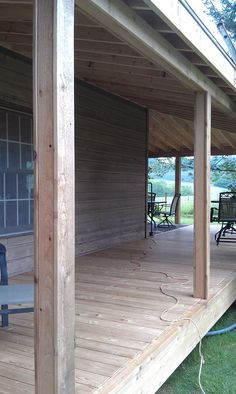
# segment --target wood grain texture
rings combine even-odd
[[[32,234],[28,235],[24,235],[11,237],[1,237],[0,242],[6,246],[7,252],[7,258],[8,272],[10,276],[14,274],[18,274],[23,272],[32,271],[33,267],[34,250],[34,246],[33,235]]]
[[[152,157],[169,157],[194,156],[194,128],[193,121],[174,116],[170,113],[169,115],[156,111],[151,110],[150,113],[150,132],[149,155]],[[228,155],[235,153],[236,141],[236,134],[225,131],[212,127],[211,132],[211,155],[221,155],[223,154]]]
[[[75,4],[82,10],[93,17],[99,22],[118,35],[123,40],[134,48],[145,57],[149,58],[155,64],[163,66],[166,71],[176,76],[184,85],[196,90],[205,89],[211,94],[217,105],[231,113],[232,117],[236,118],[235,112],[236,110],[235,103],[220,89],[215,87],[214,83],[207,77],[196,67],[188,61],[186,57],[159,33],[152,28],[148,23],[125,4],[119,0],[113,1],[108,1],[89,0],[85,2],[80,2],[79,0],[75,0]]]
[[[4,51],[0,51],[0,99],[2,103],[6,103],[15,106],[19,106],[27,109],[27,112],[32,111],[32,66],[27,62],[20,59],[15,58]]]
[[[35,326],[36,394],[50,393],[73,394],[74,390],[75,377],[74,370],[74,241],[74,171],[74,64],[73,60],[74,50],[73,44],[74,10],[72,0],[54,0],[35,1],[35,22],[34,43],[35,47],[34,68],[34,110],[35,132],[36,165],[35,176],[35,260],[36,264],[35,273],[36,290],[35,311]]]
[[[194,155],[195,159],[194,172],[194,227],[195,231],[194,248],[194,296],[200,298],[207,298],[209,293],[210,248],[210,157],[211,135],[211,98],[209,94],[205,92],[196,93],[195,114],[195,119],[194,124],[195,134]]]
[[[76,253],[81,254],[100,249],[125,240],[141,239],[145,232],[145,173],[147,146],[146,135],[147,131],[146,118],[146,110],[136,105],[84,83],[77,81],[75,90],[76,102],[75,108],[76,128],[75,142],[76,162]],[[31,66],[14,57],[0,53],[2,60],[0,67],[2,79],[8,79],[4,96],[0,94],[0,98],[7,98],[13,105],[26,105],[29,109],[32,105]],[[26,251],[21,257],[25,257],[25,264],[22,260],[19,267],[12,266],[12,272],[18,272],[32,268],[32,252]],[[24,100],[24,86],[30,86],[30,99]],[[51,187],[51,183],[47,184],[42,180],[42,186],[45,190],[46,196]],[[44,137],[44,144],[48,146],[53,144]],[[73,103],[70,97],[70,111],[72,111]],[[49,68],[45,60],[44,65],[45,71]],[[15,99],[10,95],[13,90]],[[12,75],[3,74],[7,71]],[[45,116],[45,129],[47,121]]]
[[[183,40],[182,34],[171,22],[171,26],[163,20],[168,16],[160,14],[160,9],[149,2],[145,12],[128,2],[115,1],[110,4],[108,0],[107,5],[109,12],[101,24],[95,21],[99,16],[97,10],[90,16],[86,15],[77,7],[75,14],[75,72],[79,78],[124,97],[141,105],[169,114],[193,120],[193,113],[194,89],[199,90],[199,88],[190,89],[182,84],[189,84],[192,77],[196,76],[198,85],[205,89],[207,85],[213,89],[213,97],[216,90],[216,101],[219,97],[231,100],[233,108],[236,98],[235,86],[232,85],[234,69],[230,60],[213,44],[214,49],[224,63],[210,66],[204,54],[198,53],[198,47],[194,48]],[[15,2],[2,1],[0,5],[0,45],[28,58],[32,58],[32,2],[19,1]],[[235,132],[234,112],[230,118],[213,103],[215,107],[212,118],[213,127]],[[117,18],[122,7],[125,11],[125,15],[118,22],[130,15],[130,19],[124,25],[125,30],[134,22],[140,21],[141,33],[137,38],[138,42],[134,41],[134,32],[137,33],[138,23],[136,23],[131,32],[132,38],[128,37],[127,30],[122,34],[120,26],[116,27],[112,19],[113,15]],[[169,71],[169,60],[173,66],[185,74],[183,80],[176,70]],[[78,7],[89,8],[89,1],[85,2],[78,2]],[[151,36],[155,38],[152,44],[147,45],[147,36],[142,36],[149,33],[149,41]],[[206,36],[198,41],[205,47],[205,40],[210,40]],[[158,45],[156,56],[150,53],[150,48],[154,49]],[[21,87],[25,97],[28,93],[26,85]],[[228,77],[220,75],[222,68],[227,71]],[[117,8],[112,15],[113,3]],[[189,150],[184,149],[182,153],[189,154]],[[7,89],[6,79],[3,88]],[[168,15],[169,10],[167,6],[165,9]],[[99,2],[94,2],[97,8]],[[228,147],[224,153],[229,153]],[[160,55],[164,55],[165,61]],[[153,63],[149,60],[153,57]],[[145,53],[141,53],[143,48]]]
[[[85,84],[76,83],[76,103],[75,107],[76,119],[75,151],[76,157],[76,254],[78,255],[108,247],[126,241],[143,238],[145,233],[145,199],[146,145],[146,136],[147,130],[145,109]]]
[[[213,225],[211,241],[211,281],[208,301],[193,298],[192,266],[193,262],[193,227],[187,227],[151,238],[126,244],[77,258],[75,283],[76,291],[75,302],[76,336],[75,341],[76,393],[83,394],[91,393],[154,394],[167,378],[198,342],[199,338],[197,330],[189,320],[181,320],[177,322],[164,322],[159,318],[165,309],[170,309],[165,316],[169,321],[192,318],[199,328],[202,336],[206,333],[236,298],[235,248],[233,244],[217,247],[213,237],[218,227]],[[33,333],[34,323],[32,314],[10,316],[10,329],[0,329],[0,373],[1,389],[4,394],[21,393],[34,393]],[[15,283],[28,283],[33,280],[31,275],[25,274],[10,279]],[[177,297],[180,303],[173,309],[174,301],[160,292],[161,284],[166,292]]]

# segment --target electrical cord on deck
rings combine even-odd
[[[202,393],[202,394],[206,394],[201,382],[201,378],[203,365],[205,363],[204,358],[202,351],[202,337],[199,328],[194,320],[190,318],[186,317],[181,318],[172,320],[165,318],[164,315],[174,308],[179,304],[179,299],[175,296],[166,292],[163,288],[165,286],[176,283],[183,285],[190,281],[186,279],[177,278],[165,272],[159,271],[154,273],[163,274],[167,279],[171,279],[175,281],[173,281],[164,283],[160,286],[160,290],[162,294],[174,300],[175,302],[171,307],[166,309],[161,313],[160,320],[170,323],[175,323],[183,321],[188,321],[192,323],[196,329],[198,333],[199,339],[199,351],[200,361],[198,377],[198,381],[199,387]],[[218,330],[209,331],[205,336],[210,336],[217,335],[229,332],[236,329],[236,323],[234,323],[222,329]],[[157,245],[157,242],[152,237],[151,242]],[[137,262],[131,259],[130,259],[132,263]],[[147,254],[143,250],[143,255]],[[139,262],[139,267],[141,270],[141,265]],[[152,249],[152,245],[148,248]],[[141,256],[140,258],[137,260],[141,260]],[[235,305],[236,307],[236,300]]]
[[[192,323],[196,329],[199,337],[199,351],[200,361],[198,377],[198,383],[202,394],[206,394],[206,393],[202,385],[201,378],[202,370],[204,362],[204,357],[202,351],[202,339],[201,334],[199,328],[194,320],[190,318],[186,317],[181,318],[172,320],[170,320],[164,317],[164,315],[177,306],[179,302],[179,299],[175,296],[166,292],[166,291],[162,288],[168,284],[163,284],[160,286],[160,290],[162,293],[175,301],[175,304],[171,306],[171,307],[164,310],[161,314],[160,319],[163,321],[171,323],[177,323],[183,321],[188,321]],[[186,282],[185,283],[181,283],[181,285],[186,283],[190,281],[186,280]],[[175,283],[179,283],[179,281],[177,282],[173,282]]]
[[[179,299],[175,296],[166,292],[163,288],[164,286],[172,284],[179,284],[183,285],[190,282],[189,281],[188,279],[178,278],[178,279],[167,273],[162,271],[157,271],[159,272],[154,272],[156,273],[164,275],[167,279],[172,279],[172,281],[170,282],[162,283],[160,287],[160,290],[162,294],[174,300],[175,304],[171,306],[172,307],[166,309],[161,313],[160,320],[170,323],[177,323],[183,321],[188,321],[192,323],[196,329],[199,337],[199,351],[200,361],[198,377],[198,384],[202,394],[206,394],[201,382],[201,377],[203,365],[205,361],[203,356],[202,349],[202,337],[199,328],[194,320],[190,318],[186,317],[181,318],[172,320],[170,320],[164,317],[164,315],[174,308],[179,304]],[[146,254],[144,250],[142,254],[142,255],[143,256],[137,259],[132,259],[132,256],[130,256],[130,262],[133,264],[138,264],[138,268],[141,269],[141,263],[137,262],[138,259],[140,261],[142,257]],[[152,239],[152,242],[156,244],[156,240]],[[149,248],[152,249],[152,246]]]

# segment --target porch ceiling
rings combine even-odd
[[[194,90],[186,86],[173,75],[160,65],[154,64],[117,36],[101,25],[81,12],[76,7],[75,28],[75,72],[77,77],[99,87],[128,99],[150,109],[184,119],[187,123],[193,120],[194,96]],[[32,57],[32,0],[6,1],[2,0],[0,4],[0,46],[7,48],[30,58]],[[152,11],[146,3],[140,0],[126,0],[123,2],[127,5],[170,43],[197,68],[229,97],[236,102],[236,91],[203,59],[169,26],[158,16]],[[236,119],[218,109],[213,102],[212,123],[214,128],[236,132]],[[180,135],[182,129],[177,128]]]
[[[189,120],[151,110],[149,113],[149,157],[169,157],[194,156],[194,135],[193,122]],[[215,128],[212,128],[211,139],[211,155],[234,155],[236,152],[236,134]]]

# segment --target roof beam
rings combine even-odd
[[[79,0],[74,0],[77,6],[89,15],[96,19],[105,26],[112,32],[118,36],[154,63],[162,66],[172,73],[185,84],[196,91],[208,91],[214,101],[225,111],[226,111],[236,118],[236,105],[230,98],[179,52],[172,45],[150,26],[131,9],[120,0],[88,0],[84,3]]]
[[[182,104],[186,110],[191,111],[191,108],[189,108],[189,104],[193,105],[194,101],[194,96],[189,95],[187,96],[180,92],[174,92],[160,89],[156,88],[141,86],[138,87],[134,86],[127,86],[127,83],[111,82],[106,82],[106,78],[100,79],[91,75],[79,74],[77,77],[97,86],[101,87],[101,88],[119,95],[123,97],[130,98],[132,102],[137,100],[142,102],[145,107],[153,108],[151,104],[149,105],[145,103],[148,101],[153,101],[153,104],[158,101],[171,102],[170,106]]]
[[[156,74],[148,75],[148,73],[143,75],[138,71],[134,70],[130,70],[130,68],[122,70],[122,67],[111,66],[107,66],[103,65],[99,67],[93,64],[83,64],[77,60],[76,64],[79,77],[83,77],[90,78],[99,82],[104,83],[104,86],[108,84],[112,84],[124,87],[124,89],[131,87],[137,88],[148,88],[154,90],[161,90],[166,92],[166,98],[170,93],[172,97],[172,95],[176,93],[176,95],[181,95],[180,98],[185,99],[186,103],[189,104],[189,98],[193,97],[192,91],[183,88],[183,86],[179,84],[175,80],[163,78],[160,73],[156,72]],[[142,75],[142,78],[139,76]]]
[[[80,70],[90,70],[93,72],[103,72],[103,74],[107,72],[113,76],[128,75],[131,77],[133,76],[142,75],[144,79],[149,78],[151,82],[151,78],[158,81],[165,89],[166,87],[165,80],[171,84],[171,81],[175,87],[179,85],[180,90],[184,92],[184,90],[182,86],[176,83],[176,81],[171,78],[163,78],[163,71],[152,68],[146,68],[137,66],[130,64],[126,65],[126,64],[107,63],[101,60],[100,62],[89,60],[81,60],[78,55],[78,60],[76,60],[76,68],[80,74]]]
[[[141,0],[142,1],[138,0],[126,0],[127,3],[132,9],[145,11],[146,10],[150,10],[150,8]]]
[[[196,18],[194,18],[184,4],[178,0],[165,1],[161,0],[144,0],[144,1],[156,15],[162,19],[168,25],[188,44],[193,48],[195,53],[205,60],[208,64],[212,66],[217,73],[227,82],[232,89],[236,90],[235,69],[233,63],[218,43],[213,36],[209,36]]]
[[[75,51],[75,60],[78,61],[86,61],[98,64],[100,64],[115,65],[117,68],[121,66],[132,67],[143,69],[150,71],[160,72],[161,69],[160,69],[156,67],[150,62],[144,58],[139,57],[133,58],[135,57],[129,57],[113,55],[108,55],[96,53],[82,52],[77,51],[76,53]],[[166,78],[170,78],[170,75],[166,75],[166,74],[162,69],[162,75],[166,77]]]

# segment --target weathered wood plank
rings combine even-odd
[[[197,331],[189,320],[173,321],[179,319],[189,318],[194,319],[203,335],[235,299],[235,262],[234,245],[221,245],[220,249],[215,244],[212,236],[211,271],[212,275],[209,301],[192,298],[192,259],[193,237],[191,228],[187,227],[179,230],[159,235],[158,239],[149,239],[130,243],[78,258],[76,266],[76,339],[75,359],[76,367],[76,392],[90,394],[97,390],[103,393],[155,392],[171,372],[187,354],[199,339]],[[33,359],[33,316],[29,314],[10,317],[9,329],[0,329],[0,381],[3,376],[3,393],[8,394],[16,391],[17,383],[23,392],[34,392]],[[162,284],[165,291],[177,297],[180,302],[173,309],[174,301],[159,291]],[[13,283],[33,280],[28,273],[11,279]],[[164,322],[159,318],[165,309],[170,309],[164,316],[171,322]],[[222,255],[224,255],[224,264],[222,267]]]
[[[73,61],[74,51],[73,35],[74,23],[74,0],[41,0],[35,2],[34,63],[34,109],[36,157],[36,189],[35,193],[36,213],[35,219],[36,301],[35,321],[36,325],[35,345],[36,369],[36,390],[37,394],[54,393],[74,393],[75,387],[74,362],[74,231],[74,65]]]
[[[33,257],[34,253],[33,248],[33,235],[31,234],[29,235],[20,236],[12,237],[1,237],[0,242],[6,246],[7,252],[6,258],[7,256],[8,271],[9,275],[22,273],[23,272],[32,271],[33,265]]]
[[[198,298],[207,298],[209,291],[210,251],[210,158],[211,136],[211,98],[208,92],[196,93],[194,128],[195,132],[194,155],[195,159],[194,174],[194,252],[194,296]]]
[[[76,162],[76,254],[78,255],[97,250],[119,243],[123,240],[132,240],[144,237],[145,227],[145,186],[146,124],[146,112],[143,108],[111,95],[88,85],[77,83],[76,88],[76,136],[75,140]]]
[[[207,90],[217,104],[217,105],[226,110],[235,118],[235,103],[220,89],[196,67],[190,62],[159,33],[156,31],[123,2],[119,0],[113,1],[105,0],[90,0],[83,2],[76,0],[75,2],[78,8],[82,10],[91,16],[118,35],[122,39],[143,55],[148,57],[155,64],[162,65],[165,69],[173,74],[187,86],[196,90]]]

